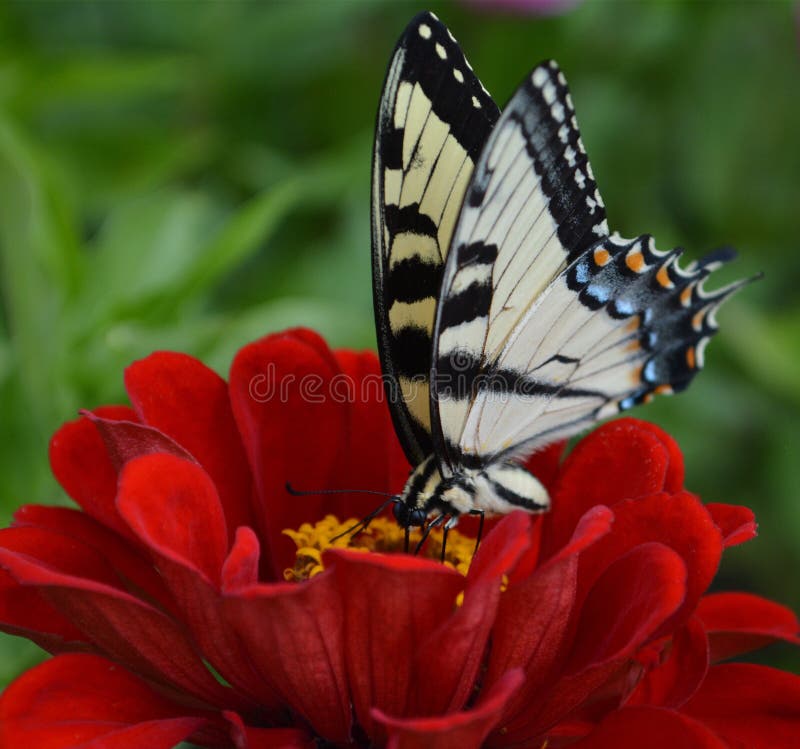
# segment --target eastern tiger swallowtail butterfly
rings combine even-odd
[[[704,278],[734,253],[722,249],[682,269],[677,262],[682,251],[659,252],[648,234],[629,240],[609,232],[605,211],[580,136],[565,78],[553,60],[536,66],[501,112],[474,73],[450,31],[430,12],[416,16],[399,40],[389,66],[379,106],[373,160],[372,207],[372,249],[375,312],[380,357],[395,429],[413,470],[395,508],[395,518],[406,528],[430,523],[452,525],[461,514],[501,514],[519,508],[538,513],[549,506],[547,491],[518,461],[538,449],[659,394],[683,390],[703,364],[704,348],[716,330],[715,309],[746,280],[712,291],[703,290]]]

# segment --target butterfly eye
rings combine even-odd
[[[410,512],[409,526],[421,526],[425,523],[426,517],[426,513],[424,509],[420,508],[416,508]]]
[[[407,521],[409,516],[408,507],[402,502],[396,502],[393,507],[393,514],[396,521],[401,527],[406,527],[409,525]]]

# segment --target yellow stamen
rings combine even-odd
[[[351,535],[346,532],[360,521],[352,518],[341,523],[334,515],[328,515],[314,524],[304,523],[298,530],[286,529],[282,532],[290,537],[297,547],[294,567],[284,570],[284,579],[295,582],[305,580],[323,571],[322,552],[330,548],[345,548],[364,552],[403,553],[406,531],[393,520],[382,518],[375,518],[366,530]],[[444,563],[464,575],[468,572],[475,546],[475,540],[452,529],[448,535]],[[420,553],[424,557],[440,560],[441,555],[443,531],[437,527],[429,535]],[[414,549],[421,537],[420,529],[413,529],[410,535],[410,549]]]

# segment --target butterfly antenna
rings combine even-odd
[[[302,490],[295,489],[290,482],[285,482],[285,488],[288,493],[293,496],[327,495],[336,494],[346,494],[353,493],[368,494],[386,497],[395,497],[390,493],[373,490],[359,489],[338,489]]]
[[[431,521],[424,530],[420,540],[415,548],[414,555],[418,555],[433,528],[439,525],[444,521],[445,515],[442,514]]]

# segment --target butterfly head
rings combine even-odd
[[[398,501],[394,503],[393,512],[394,518],[401,527],[408,528],[422,526],[425,522],[427,515],[425,508],[421,506],[414,506],[402,501]]]

